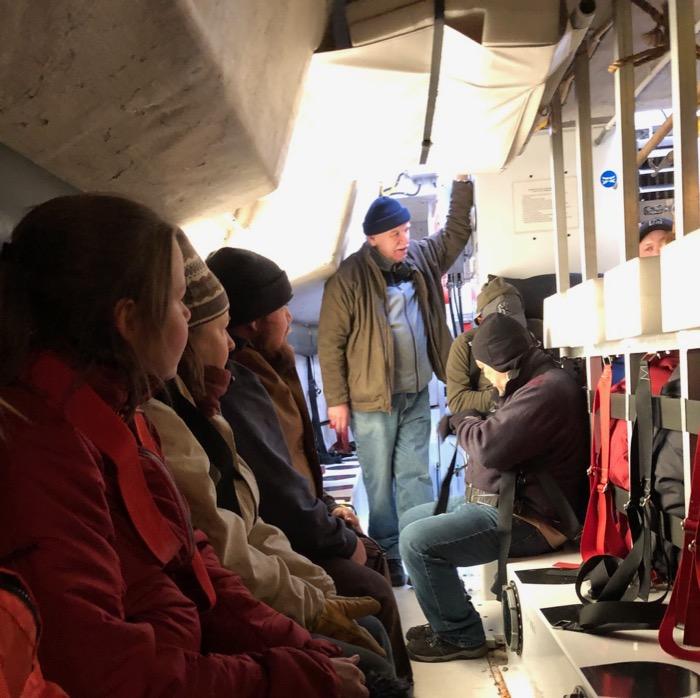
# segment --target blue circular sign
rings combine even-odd
[[[618,179],[617,175],[614,171],[610,170],[605,170],[600,176],[600,181],[601,185],[605,188],[616,188]]]

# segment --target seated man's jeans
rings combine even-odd
[[[419,505],[405,513],[400,520],[400,552],[420,605],[433,631],[446,641],[461,647],[472,648],[482,644],[486,640],[480,615],[475,609],[458,574],[457,568],[484,564],[498,559],[499,545],[497,530],[498,512],[496,508],[488,505],[465,502],[462,497],[451,499],[446,514],[432,516],[433,504]],[[526,522],[514,517],[509,557],[523,557],[550,552],[551,548],[537,528]]]

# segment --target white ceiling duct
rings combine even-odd
[[[557,42],[561,35],[562,21],[562,6],[559,0],[483,0],[445,0],[444,5],[444,17],[448,25],[485,45],[496,46],[549,45]],[[433,0],[357,0],[347,3],[347,22],[352,45],[360,46],[432,26],[435,16],[437,3]]]
[[[456,0],[445,3],[445,22],[439,66],[439,77],[428,164],[437,170],[458,169],[475,173],[500,171],[522,149],[530,133],[549,82],[560,78],[584,35],[592,16],[593,2],[580,3],[589,9],[575,28],[565,14],[561,0],[538,0],[526,3],[514,0]],[[306,85],[305,108],[313,110],[317,138],[327,144],[321,150],[343,160],[354,176],[380,172],[389,166],[410,168],[418,162],[423,136],[436,27],[433,2],[360,1],[347,5],[350,36],[356,47],[314,55]],[[462,33],[458,27],[473,34],[478,30],[477,38]]]

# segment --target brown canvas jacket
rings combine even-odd
[[[371,257],[369,244],[365,243],[359,250],[346,259],[325,286],[320,318],[318,347],[326,402],[330,406],[349,403],[353,410],[390,412],[391,404],[394,353],[391,332],[387,322],[386,297],[386,284],[379,268]],[[407,262],[411,266],[416,293],[426,327],[428,352],[433,370],[440,380],[445,380],[447,359],[452,340],[446,321],[445,305],[441,279],[453,263],[468,241],[471,233],[468,217],[471,200],[471,183],[455,181],[453,185],[449,212],[445,228],[436,234],[417,241],[410,241]]]
[[[447,398],[450,411],[454,414],[470,409],[474,409],[485,415],[491,411],[497,393],[491,384],[481,371],[477,369],[478,383],[476,391],[471,384],[472,359],[470,342],[473,338],[477,328],[473,328],[456,338],[450,350],[447,365]]]

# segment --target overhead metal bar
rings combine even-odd
[[[426,164],[432,143],[431,138],[437,98],[441,64],[442,60],[442,50],[445,21],[444,15],[445,7],[445,0],[435,0],[435,17],[428,96],[419,164]]]
[[[557,290],[558,294],[569,289],[568,240],[567,235],[565,187],[562,121],[561,114],[561,102],[559,90],[554,93],[550,106],[550,129],[552,200],[552,215],[554,227],[555,270]]]
[[[639,97],[651,83],[668,64],[671,59],[670,51],[657,61],[652,70],[640,81],[635,90],[635,98]],[[604,127],[597,136],[594,141],[594,145],[599,145],[606,137],[614,127],[616,122],[616,117],[612,116],[607,122]],[[700,20],[694,24],[694,34],[697,35],[700,31]]]
[[[630,62],[620,66],[614,75],[616,116],[618,125],[618,142],[621,171],[618,181],[622,196],[624,231],[618,238],[621,263],[638,256],[638,225],[639,221],[638,184],[638,171],[636,163],[636,142],[634,116],[634,67]],[[616,61],[631,55],[633,51],[631,0],[614,0],[614,26],[616,37],[614,57]]]
[[[582,277],[584,281],[597,278],[597,260],[593,179],[591,117],[589,59],[585,47],[576,54],[574,69],[577,104],[577,114],[576,127],[578,194],[580,227],[580,252]]]
[[[597,278],[597,259],[593,181],[591,100],[590,95],[590,45],[584,45],[579,48],[574,63],[574,76],[577,104],[576,133],[577,172],[580,231],[580,260],[583,282]],[[587,356],[585,362],[588,390],[594,392],[602,370],[600,359]],[[589,402],[589,411],[592,412],[593,403]]]
[[[670,0],[669,4],[672,104],[674,123],[674,181],[675,195],[674,199],[676,236],[681,236],[697,229],[700,225],[700,209],[697,140],[698,136],[696,111],[697,107],[696,57],[695,38],[693,31],[694,15],[694,3],[683,0]]]
[[[673,127],[673,113],[666,118],[666,119],[656,130],[649,139],[638,152],[636,159],[638,167],[641,167],[658,144],[666,137]]]

